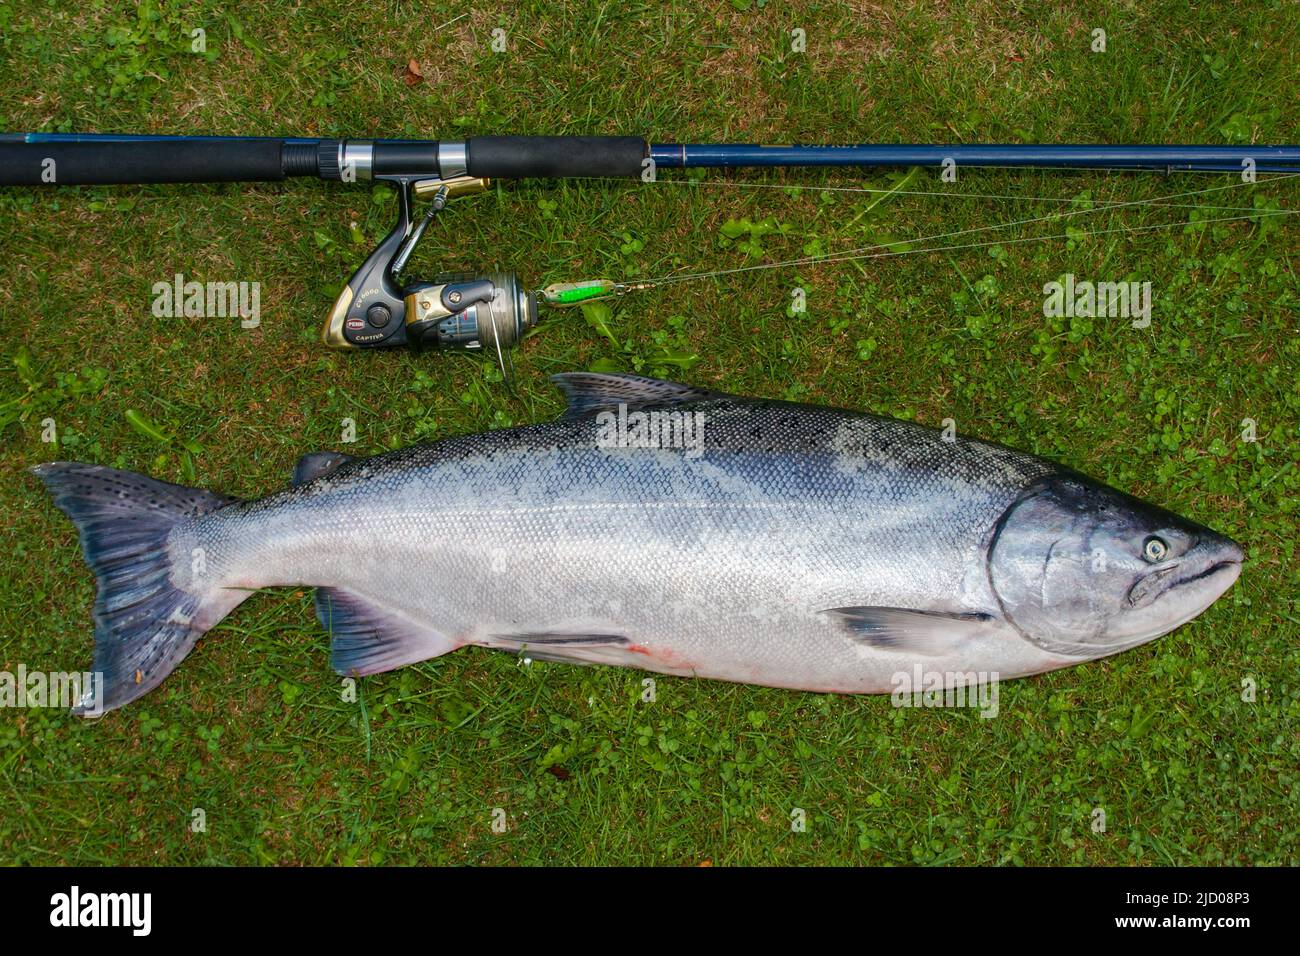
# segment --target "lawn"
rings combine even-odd
[[[360,454],[556,416],[563,404],[546,377],[558,371],[616,367],[754,395],[858,408],[939,425],[1050,457],[1234,536],[1248,551],[1241,580],[1202,617],[1163,639],[1109,660],[1004,684],[996,719],[965,709],[895,709],[887,697],[841,697],[664,677],[647,703],[637,671],[532,663],[474,648],[361,682],[357,701],[346,700],[306,590],[258,593],[212,631],[158,691],[93,723],[56,709],[0,710],[0,862],[171,864],[567,863],[572,864],[1276,864],[1300,862],[1300,616],[1297,612],[1299,226],[1275,211],[1300,206],[1297,184],[1264,176],[969,171],[952,184],[925,170],[882,199],[900,176],[842,171],[663,173],[658,184],[504,182],[445,211],[408,272],[516,268],[526,283],[712,272],[979,229],[941,243],[970,247],[793,268],[758,269],[662,287],[603,309],[556,312],[518,349],[508,383],[491,361],[459,355],[331,352],[318,344],[319,325],[343,282],[393,223],[396,203],[385,190],[300,179],[283,184],[11,190],[0,193],[0,312],[9,331],[0,361],[0,506],[8,519],[0,569],[0,670],[80,671],[90,666],[92,585],[72,528],[25,469],[51,459],[92,461],[251,498],[282,488],[300,454],[333,447]],[[1300,8],[1294,3],[681,2],[523,1],[492,6],[245,3],[63,3],[11,0],[0,8],[0,130],[460,138],[475,133],[634,133],[659,142],[1299,142]],[[180,273],[191,279],[260,282],[262,321],[154,317],[152,287]],[[1044,284],[1063,276],[1152,283],[1152,321],[1043,315]]]

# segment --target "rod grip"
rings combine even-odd
[[[85,185],[259,181],[277,181],[285,178],[284,142],[276,139],[251,140],[235,141],[198,141],[172,140],[125,142],[62,142],[28,143],[0,142],[0,185]]]
[[[521,178],[626,177],[639,175],[645,158],[649,155],[649,145],[643,138],[627,136],[526,136],[505,135],[470,137],[466,144],[466,165],[469,175],[477,177]]]

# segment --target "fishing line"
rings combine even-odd
[[[1054,212],[1041,216],[929,235],[888,243],[880,243],[820,256],[812,256],[772,263],[765,263],[706,272],[637,279],[638,286],[656,286],[760,270],[826,263],[876,257],[866,254],[905,244],[936,241],[1045,222],[1125,207],[1154,206],[1172,200],[1258,184],[1242,181],[1233,183],[1177,193],[1150,199],[1110,202],[1090,208]],[[1238,221],[1280,212],[1288,214],[1296,210],[1252,210],[1251,215],[1199,220],[1197,222]],[[938,248],[975,248],[999,243],[991,242]],[[1298,173],[1274,177],[1270,180],[1295,178]],[[882,252],[882,255],[902,255],[904,250]],[[1159,224],[1161,228],[1192,223]],[[1027,237],[1033,240],[1058,237]],[[1010,243],[1024,240],[1006,240]]]
[[[1118,233],[1132,233],[1220,222],[1236,222],[1254,219],[1296,215],[1300,210],[1287,210],[1258,211],[1254,215],[1210,218],[1191,222],[1181,221],[1138,226],[1126,226],[1100,230],[1083,230],[1073,233],[989,240],[981,242],[934,246],[920,249],[868,252],[859,255],[857,249],[851,254],[834,254],[823,257],[752,265],[714,272],[639,281],[645,284],[656,286],[746,272],[808,264],[822,264],[951,251],[1063,239],[1068,239]],[[912,240],[900,240],[899,245],[923,240]],[[881,249],[885,246],[872,246],[865,249]]]

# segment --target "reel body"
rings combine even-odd
[[[523,290],[513,272],[443,274],[426,281],[405,282],[401,273],[428,225],[452,197],[485,191],[488,179],[463,176],[450,179],[416,179],[404,176],[375,176],[393,183],[399,192],[399,222],[348,281],[337,298],[322,328],[322,342],[337,349],[407,347],[447,350],[493,350],[504,366],[504,356],[538,320],[537,296]],[[417,225],[411,217],[414,198],[431,197],[430,208]]]

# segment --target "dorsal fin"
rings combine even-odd
[[[710,391],[663,380],[629,374],[616,374],[581,372],[551,375],[551,379],[566,396],[567,407],[563,417],[567,419],[584,418],[605,410],[616,410],[621,403],[630,409],[658,405],[668,405],[705,399],[716,394]]]
[[[303,455],[296,464],[292,480],[292,485],[297,486],[329,474],[345,463],[353,461],[354,457],[343,453],[331,451],[324,451],[310,453]]]

